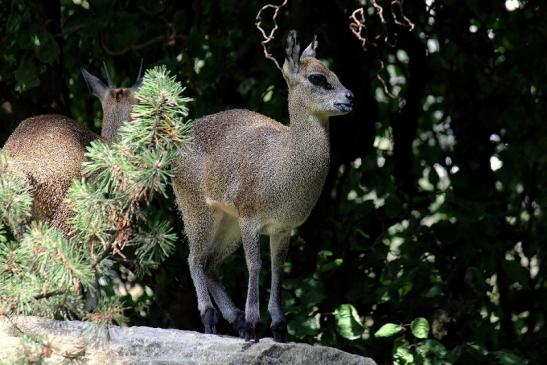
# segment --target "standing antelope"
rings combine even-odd
[[[217,333],[218,315],[210,296],[214,299],[222,315],[244,339],[258,341],[256,330],[260,320],[259,309],[259,272],[261,265],[259,234],[270,235],[271,269],[271,290],[268,307],[272,319],[271,330],[275,341],[284,341],[286,336],[286,322],[280,299],[282,266],[288,250],[291,229],[300,225],[306,220],[320,195],[329,168],[329,117],[348,113],[352,110],[353,94],[341,84],[336,75],[314,57],[317,44],[315,39],[301,54],[296,32],[292,30],[287,36],[283,74],[289,88],[288,101],[290,125],[286,126],[261,114],[241,109],[230,110],[206,116],[193,122],[193,150],[186,154],[180,154],[174,166],[174,189],[189,243],[190,253],[188,260],[191,276],[197,293],[198,307],[206,333]],[[236,307],[218,278],[218,270],[223,260],[240,246],[241,241],[243,246],[249,276],[247,298],[244,313]]]
[[[85,148],[93,140],[100,138],[109,142],[113,141],[121,124],[129,119],[132,106],[136,101],[134,94],[141,82],[142,62],[135,85],[130,88],[114,88],[105,66],[108,82],[108,86],[83,68],[81,70],[90,91],[100,99],[103,112],[102,132],[100,137],[87,128],[64,116],[55,114],[41,115],[23,120],[5,143],[4,150],[11,156],[16,158],[16,166],[26,174],[33,189],[33,197],[32,218],[39,220],[48,220],[65,234],[69,234],[70,229],[66,219],[72,215],[70,207],[64,202],[66,193],[73,180],[81,178],[81,166],[85,159]]]

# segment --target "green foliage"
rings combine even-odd
[[[156,269],[159,263],[165,260],[174,250],[177,237],[168,223],[169,222],[153,221],[150,224],[139,228],[132,239],[127,245],[134,245],[138,247],[135,252],[136,259],[137,259],[136,267],[138,275],[150,274],[151,270]]]
[[[0,295],[0,310],[4,313],[17,313],[52,316],[59,315],[64,311],[78,312],[80,307],[79,292],[79,284],[88,286],[91,282],[91,273],[87,258],[55,230],[44,224],[32,222],[27,228],[26,224],[30,216],[32,197],[25,176],[16,169],[16,161],[11,161],[4,152],[0,149],[0,193],[1,219],[11,231],[7,231],[0,222],[0,281],[2,288]]]
[[[3,222],[9,226],[17,229],[31,216],[31,209],[32,197],[25,176],[12,168],[12,164],[8,164],[8,158],[4,152],[0,149],[0,225]],[[2,233],[3,227],[0,226],[0,237],[5,237]]]
[[[1,221],[0,224],[0,243],[6,243],[7,239],[6,236],[6,231],[4,226],[3,225]]]
[[[324,293],[324,289],[321,282],[313,278],[308,278],[301,281],[286,281],[282,285],[292,293],[288,298],[285,298],[285,303],[294,311],[291,313],[297,320],[288,324],[288,333],[296,337],[313,336],[318,335],[320,328],[319,319],[321,315],[317,312],[317,305],[323,301],[325,297]],[[295,303],[300,303],[300,305],[295,305]]]
[[[106,341],[110,340],[110,336],[109,327],[114,324],[121,325],[127,324],[127,319],[124,313],[123,303],[121,302],[120,298],[113,296],[101,296],[98,301],[96,309],[90,313],[86,313],[84,318],[90,321],[84,328],[82,332],[85,337],[93,339],[97,341]]]
[[[73,184],[68,193],[68,200],[76,213],[70,222],[76,227],[82,227],[73,233],[80,242],[87,242],[90,247],[94,266],[98,267],[99,262],[110,252],[117,252],[126,246],[135,248],[136,259],[133,263],[133,269],[141,274],[148,273],[167,257],[173,251],[176,238],[168,223],[156,220],[151,222],[139,212],[139,206],[150,203],[154,192],[164,195],[171,177],[170,166],[177,153],[177,148],[188,149],[187,134],[191,124],[184,121],[188,114],[187,104],[191,99],[180,96],[185,89],[162,67],[157,67],[147,72],[137,95],[138,103],[133,109],[131,123],[127,123],[120,128],[118,141],[110,146],[100,140],[91,143],[86,153],[88,161],[84,163],[83,172],[89,180]]]
[[[429,329],[429,322],[424,318],[420,317],[414,319],[409,325],[413,338],[409,338],[408,333],[404,332],[406,326],[390,323],[385,324],[373,335],[377,338],[388,338],[402,333],[404,334],[394,339],[392,351],[393,363],[397,365],[416,364],[446,365],[455,363],[458,358],[457,354],[460,348],[457,348],[449,353],[443,344],[435,340],[428,339]]]
[[[89,257],[81,252],[78,247],[78,242],[74,242],[66,239],[63,235],[56,230],[49,227],[45,224],[32,222],[28,228],[28,232],[20,242],[21,249],[27,251],[29,257],[31,257],[30,265],[37,276],[45,279],[45,284],[49,291],[57,291],[75,285],[78,280],[86,289],[92,285],[93,275],[91,270]],[[52,270],[52,267],[59,267],[59,270]]]

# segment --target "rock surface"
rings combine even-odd
[[[36,317],[12,317],[11,322],[4,315],[0,320],[0,364],[13,359],[20,345],[20,332],[14,326],[29,334],[46,334],[53,345],[54,350],[50,361],[63,360],[59,354],[76,352],[85,348],[84,364],[163,364],[202,365],[227,364],[241,365],[248,364],[304,364],[321,365],[325,364],[362,365],[377,365],[372,359],[350,354],[333,348],[295,343],[279,344],[269,338],[261,339],[259,343],[247,343],[238,338],[225,336],[209,335],[188,331],[142,327],[111,327],[109,331],[110,341],[99,342],[86,339],[85,330],[90,325],[79,321],[58,321]]]

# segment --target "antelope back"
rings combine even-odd
[[[32,217],[39,220],[54,219],[63,201],[66,191],[74,178],[81,178],[81,165],[85,160],[85,147],[98,136],[89,129],[65,116],[53,114],[33,116],[22,121],[6,142],[4,149],[14,160],[16,168],[26,174],[33,189],[33,196]],[[67,212],[63,210],[59,215],[59,219],[54,222],[57,227],[64,227],[64,219],[60,218]]]

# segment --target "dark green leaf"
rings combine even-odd
[[[53,63],[58,58],[59,54],[59,47],[56,41],[52,35],[47,30],[43,30],[38,33],[34,35],[35,51],[36,56],[41,62],[49,64]]]
[[[505,365],[524,365],[528,363],[528,360],[525,359],[519,356],[512,352],[506,351],[497,351],[493,353],[500,363],[500,364]]]
[[[385,205],[385,210],[386,214],[389,218],[393,218],[397,216],[400,212],[402,208],[402,202],[396,197],[392,195],[391,195],[386,198]]]
[[[19,65],[15,72],[15,77],[17,82],[16,86],[16,90],[20,93],[24,92],[35,87],[39,86],[40,82],[38,78],[38,71],[34,63],[27,58],[25,58]]]
[[[430,298],[436,297],[442,294],[442,287],[439,285],[432,285],[423,295],[423,297]]]
[[[527,269],[523,267],[521,263],[515,260],[503,260],[502,266],[507,275],[513,280],[521,285],[526,289],[529,285],[530,279],[530,273]]]
[[[416,352],[424,359],[436,360],[440,360],[444,359],[448,352],[447,351],[444,345],[439,342],[435,340],[425,340],[421,342],[416,346]]]
[[[447,355],[446,354],[446,359],[451,363],[456,363],[454,362],[458,361],[461,356],[462,352],[462,347],[460,346],[456,346],[456,347],[449,351]]]
[[[301,338],[307,336],[313,336],[317,334],[319,329],[318,321],[316,317],[302,314],[298,314],[289,322],[288,327],[288,333],[294,336]]]

